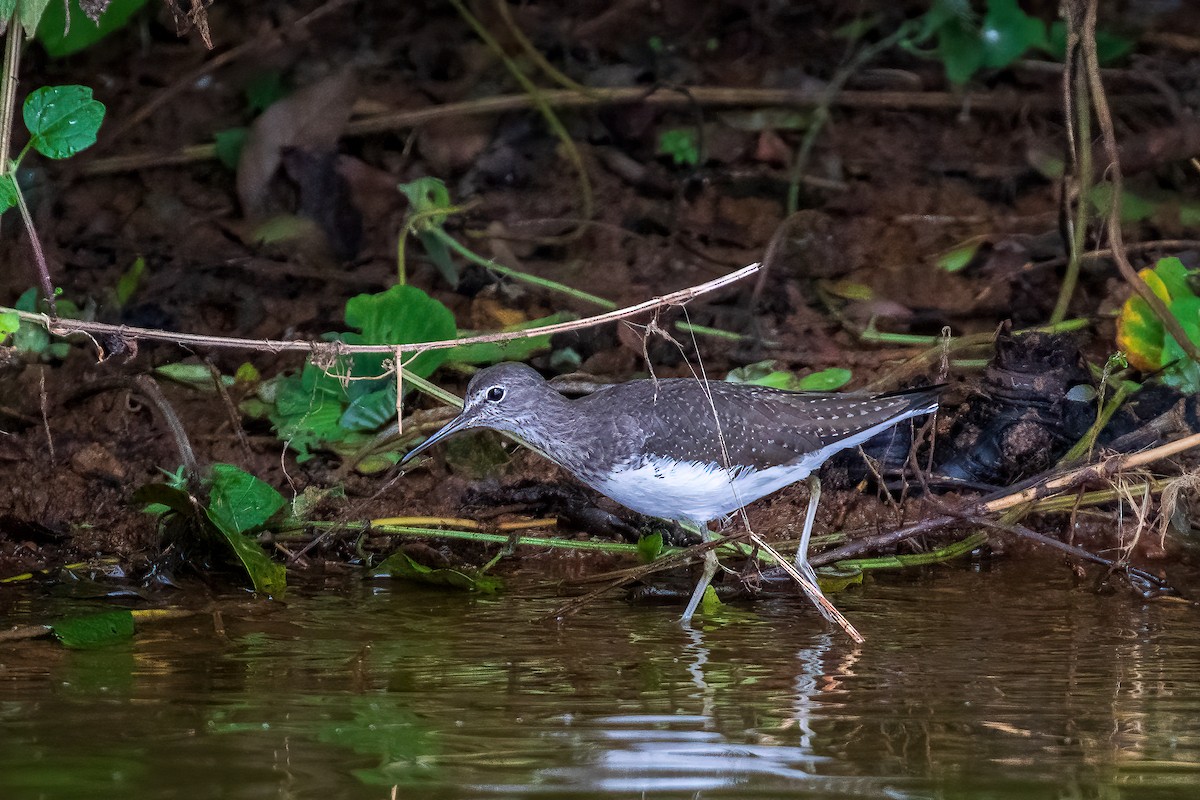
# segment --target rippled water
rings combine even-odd
[[[1061,565],[1021,562],[986,571],[944,567],[881,579],[839,596],[838,604],[868,640],[859,647],[825,627],[799,598],[735,605],[689,632],[676,625],[677,608],[603,601],[562,622],[543,618],[559,601],[523,592],[488,599],[397,584],[362,585],[349,592],[296,598],[276,611],[224,612],[219,632],[210,616],[148,626],[130,643],[95,651],[69,651],[47,641],[0,646],[0,798],[188,798],[595,797],[1143,798],[1200,797],[1200,617],[1190,605],[1143,602],[1076,584]],[[10,600],[7,623],[34,623],[33,601]]]

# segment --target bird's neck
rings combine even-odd
[[[534,412],[536,416],[512,432],[532,449],[574,473],[579,469],[578,442],[587,435],[587,421],[581,418],[572,407],[572,402],[548,386],[546,391],[539,400]]]

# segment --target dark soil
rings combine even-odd
[[[346,299],[394,283],[396,240],[408,206],[394,185],[428,175],[444,179],[455,201],[472,205],[446,225],[458,239],[486,256],[626,305],[711,279],[761,259],[785,219],[790,160],[805,133],[787,125],[786,109],[607,105],[558,111],[587,169],[596,211],[583,221],[577,175],[544,119],[534,110],[445,117],[424,125],[300,142],[285,152],[257,210],[242,207],[235,172],[212,159],[119,169],[112,157],[165,155],[250,122],[245,92],[273,73],[293,92],[350,69],[341,96],[308,110],[335,118],[344,104],[353,119],[521,92],[520,86],[448,3],[347,3],[308,25],[293,23],[318,4],[220,0],[209,9],[214,52],[192,35],[182,40],[159,10],[80,55],[51,61],[33,44],[23,58],[19,96],[40,84],[88,84],[109,109],[98,146],[65,163],[29,158],[23,179],[56,285],[99,320],[183,332],[267,339],[310,338],[341,329]],[[671,308],[657,320],[679,343],[626,326],[585,331],[554,343],[582,355],[581,370],[614,381],[645,373],[648,352],[659,376],[684,375],[700,359],[711,376],[767,357],[802,373],[837,366],[853,370],[852,389],[951,380],[937,462],[955,463],[956,477],[984,486],[1016,481],[1050,465],[1089,425],[1050,414],[1053,430],[1005,429],[994,469],[963,468],[954,451],[975,448],[996,414],[983,372],[967,366],[939,376],[938,357],[910,363],[925,350],[862,340],[867,324],[890,333],[965,335],[1042,324],[1050,316],[1062,277],[1059,184],[1038,174],[1032,154],[1064,153],[1059,70],[1025,63],[976,75],[969,89],[1005,100],[1002,108],[920,107],[912,98],[949,90],[941,63],[892,48],[854,75],[846,88],[892,92],[893,102],[873,108],[834,106],[808,163],[797,215],[756,292],[754,282],[688,304],[685,320],[749,335],[746,344],[691,337],[674,328],[685,312]],[[106,555],[139,570],[162,554],[157,524],[131,501],[133,491],[181,464],[176,441],[131,381],[156,366],[186,359],[232,375],[247,360],[265,377],[301,367],[301,358],[260,352],[198,351],[152,342],[98,361],[96,348],[79,338],[66,359],[33,363],[10,356],[0,370],[0,577]],[[835,31],[860,15],[883,14],[885,31],[925,6],[668,2],[659,3],[535,3],[509,6],[515,23],[554,66],[585,86],[822,88],[851,52]],[[328,452],[299,465],[265,422],[245,418],[235,406],[252,388],[234,386],[228,398],[161,381],[202,463],[233,462],[290,495],[310,487],[344,486],[346,498],[326,500],[318,513],[337,520],[436,514],[460,516],[478,482],[438,464],[409,474],[356,475]],[[1105,73],[1122,139],[1176,129],[1200,101],[1200,10],[1160,3],[1145,17],[1123,5],[1102,11],[1102,25],[1138,38],[1137,55]],[[416,242],[410,240],[408,280],[449,305],[462,328],[487,330],[565,309],[588,315],[596,309],[471,268],[451,287]],[[1130,295],[1110,261],[1088,265],[1070,311],[1091,321],[1074,338],[1054,340],[1048,361],[1070,378],[1038,386],[1047,393],[1093,379],[1084,364],[1102,364],[1115,347],[1112,312]],[[930,509],[857,492],[864,471],[859,457],[834,464],[817,528],[887,529]],[[12,212],[4,225],[0,298],[7,306],[37,281],[29,243]],[[1141,163],[1138,185],[1198,193],[1190,152]],[[761,532],[794,533],[806,497],[802,488],[757,503],[749,518]],[[570,481],[530,453],[514,453],[487,487]],[[1038,527],[1097,547],[1113,544],[1115,513],[1096,526],[1049,515]],[[702,129],[700,163],[680,166],[655,150],[663,129]],[[313,222],[303,238],[264,246],[254,233],[263,218],[286,211]],[[356,561],[355,534],[326,537],[292,567]],[[537,74],[489,2],[475,12],[530,75]],[[985,242],[966,269],[951,274],[935,265],[939,255],[973,237]],[[1184,239],[1197,233],[1151,219],[1127,230],[1128,240]],[[148,270],[131,302],[117,308],[113,288],[139,256]],[[1138,268],[1168,254],[1200,266],[1196,246],[1162,246],[1135,254]],[[259,45],[196,80],[193,70],[256,35]],[[180,89],[139,124],[123,125],[167,89]],[[1146,534],[1143,558],[1179,555]],[[460,392],[467,376],[443,370],[438,381]],[[476,553],[437,544],[443,555],[473,557]],[[557,371],[543,355],[533,362],[548,374]],[[987,347],[963,357],[990,358]]]

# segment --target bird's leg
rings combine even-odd
[[[821,487],[819,478],[813,473],[807,479],[810,492],[810,497],[805,519],[804,527],[799,546],[795,558],[795,567],[819,588],[819,583],[815,572],[808,561],[807,554],[816,512],[820,501]]]
[[[704,554],[704,562],[702,574],[680,620],[682,624],[687,625],[690,621],[701,602],[706,590],[719,568],[719,564],[715,549],[707,549]],[[711,532],[706,525],[698,525],[703,535],[703,541],[707,542],[719,537]]]

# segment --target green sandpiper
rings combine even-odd
[[[504,432],[572,474],[579,481],[636,512],[693,526],[713,539],[708,523],[728,516],[749,503],[807,477],[812,489],[795,565],[815,586],[818,580],[806,557],[820,492],[813,472],[836,452],[856,446],[904,420],[936,411],[940,386],[877,395],[788,391],[760,386],[690,378],[644,379],[613,385],[577,399],[569,399],[551,387],[537,371],[521,363],[505,363],[480,370],[469,382],[461,413],[405,456],[404,462],[455,432],[482,427]],[[719,565],[714,550],[705,552],[704,572],[681,618],[690,621]]]

